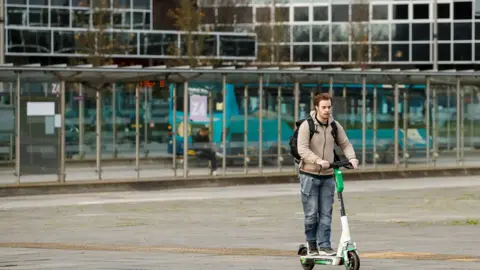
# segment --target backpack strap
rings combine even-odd
[[[315,125],[313,119],[310,117],[308,117],[307,120],[309,126],[310,136],[310,140],[311,140],[315,132]]]
[[[337,127],[336,122],[334,119],[331,124],[332,130],[332,132],[331,132],[335,142],[335,144],[339,145],[337,139]],[[334,150],[334,161],[340,161],[340,159],[336,153],[335,148]]]
[[[331,122],[332,131],[333,132],[331,132],[336,144],[338,145],[337,138],[337,127],[336,122],[334,119],[332,123]]]

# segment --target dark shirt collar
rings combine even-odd
[[[317,114],[315,114],[315,117],[319,125],[322,126],[327,127],[328,125],[328,121],[327,119],[327,123],[322,123],[318,118]]]

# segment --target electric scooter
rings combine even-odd
[[[345,211],[344,203],[342,193],[344,189],[343,175],[340,168],[344,167],[348,169],[352,169],[352,166],[349,161],[338,161],[330,164],[330,167],[334,169],[334,176],[336,183],[337,196],[340,203],[340,208],[342,231],[338,248],[336,255],[332,256],[318,255],[313,256],[311,255],[307,255],[307,248],[306,244],[302,244],[299,246],[298,253],[302,267],[306,270],[312,270],[315,265],[344,265],[347,270],[356,270],[360,269],[360,261],[359,254],[356,247],[356,243],[352,241],[347,217]]]

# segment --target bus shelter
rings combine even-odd
[[[3,174],[13,176],[13,181],[0,184],[22,184],[30,178],[55,180],[63,183],[69,180],[98,180],[112,178],[142,179],[168,177],[195,177],[209,173],[194,173],[196,161],[194,136],[196,127],[209,127],[209,138],[217,147],[220,177],[230,175],[296,173],[296,167],[288,152],[288,139],[293,133],[295,122],[303,118],[313,109],[312,98],[317,92],[329,92],[334,98],[334,116],[345,129],[355,149],[362,170],[392,169],[397,170],[410,166],[475,166],[480,164],[475,157],[480,144],[476,139],[480,133],[478,78],[480,72],[471,70],[428,71],[392,69],[332,69],[285,67],[222,67],[112,66],[93,67],[89,65],[72,66],[62,65],[43,66],[37,65],[16,66],[6,64],[0,66],[0,81],[3,85],[2,100],[9,99],[2,106],[2,133],[8,137],[8,156],[5,160]],[[141,150],[147,146],[148,130],[156,125],[147,114],[160,110],[149,108],[158,92],[165,92],[165,135],[163,152],[150,159]],[[113,134],[107,141],[119,141],[118,130],[128,130],[133,151],[130,157],[118,158],[117,152],[106,158],[103,136],[107,129]],[[130,96],[122,96],[123,102],[134,105],[127,127],[118,123],[118,96],[115,91],[125,84],[134,85]],[[75,141],[79,154],[75,160],[69,154],[68,104],[73,104],[79,110],[76,128],[78,137]],[[94,157],[89,159],[82,156],[87,128],[94,136]],[[84,97],[87,88],[94,93],[94,117],[87,121],[84,115],[86,101]],[[94,169],[82,175],[77,170],[93,167],[76,161],[90,159]],[[33,85],[42,85],[40,94],[30,94]],[[110,107],[103,101],[106,88],[110,93]],[[113,120],[107,128],[101,123],[112,116]],[[93,122],[94,129],[85,127],[88,121]],[[106,169],[116,173],[106,177]],[[153,88],[154,83],[163,84],[161,88]],[[70,85],[77,85],[74,91]],[[240,163],[240,167],[231,164]]]

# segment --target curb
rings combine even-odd
[[[233,175],[214,177],[209,176],[193,177],[186,179],[180,177],[174,178],[156,178],[136,180],[137,179],[131,179],[80,181],[75,181],[63,183],[56,182],[24,183],[17,185],[0,186],[0,197],[25,196],[38,195],[104,192],[137,191],[145,191],[187,188],[216,187],[247,185],[260,185],[277,184],[298,183],[297,175],[293,173],[267,173],[262,175]],[[408,178],[441,177],[451,177],[480,175],[480,167],[457,167],[453,168],[413,168],[391,169],[356,171],[344,171],[344,181],[371,180],[382,180]]]

